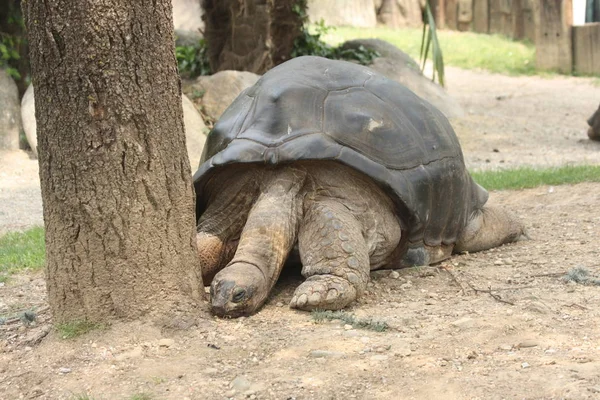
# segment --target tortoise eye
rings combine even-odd
[[[237,303],[241,302],[245,298],[246,294],[246,290],[240,287],[236,287],[233,291],[232,296],[232,302]]]

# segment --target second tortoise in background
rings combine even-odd
[[[204,283],[211,283],[212,310],[218,315],[234,317],[253,313],[265,302],[290,252],[297,242],[305,281],[296,290],[289,306],[303,310],[344,308],[360,296],[369,281],[369,270],[436,263],[459,251],[479,251],[516,240],[523,234],[523,227],[511,214],[501,209],[486,206],[488,193],[473,181],[466,168],[458,140],[446,117],[438,110],[403,86],[363,66],[316,57],[299,57],[270,70],[255,85],[243,92],[225,112],[208,137],[200,168],[194,176],[197,197],[198,239]]]
[[[599,107],[594,113],[587,121],[587,122],[589,126],[588,133],[588,137],[592,140],[596,140],[600,141],[600,105]]]

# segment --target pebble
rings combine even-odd
[[[396,356],[405,357],[410,356],[412,352],[410,343],[403,341],[399,342],[394,343],[394,355]]]
[[[600,386],[596,386],[588,388],[588,392],[589,391],[593,393],[600,393]]]
[[[353,329],[352,330],[348,330],[343,333],[344,336],[347,337],[355,337],[359,336],[359,332],[357,330]]]
[[[345,353],[332,351],[322,350],[314,350],[309,353],[309,357],[316,358],[340,358],[345,357]]]
[[[283,307],[284,305],[284,303],[282,302],[277,302],[276,305],[278,307]]]
[[[501,344],[499,347],[500,350],[506,351],[510,351],[512,350],[512,346],[508,344]]]
[[[164,338],[159,340],[159,346],[161,347],[165,347],[170,348],[170,347],[174,346],[175,342],[173,339]]]
[[[529,348],[538,346],[539,344],[536,340],[532,339],[527,339],[522,341],[518,344],[519,349],[520,348]]]
[[[352,325],[348,324],[345,324],[344,327],[345,330],[348,331],[353,329]]]
[[[521,364],[521,368],[523,369],[530,368],[530,364],[526,362],[524,362]]]
[[[252,385],[252,384],[246,377],[242,376],[237,376],[237,377],[233,379],[229,386],[233,389],[238,392],[243,392],[249,389]]]
[[[389,275],[389,278],[393,279],[397,279],[401,276],[400,275],[397,271],[391,271]]]
[[[455,321],[451,323],[451,325],[458,328],[462,330],[472,328],[475,326],[475,322],[472,318],[466,317]]]
[[[71,368],[64,367],[60,367],[62,368],[59,368],[59,373],[62,374],[67,374],[72,372]]]

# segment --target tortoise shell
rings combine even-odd
[[[487,200],[487,192],[474,182],[466,169],[458,138],[446,117],[437,109],[402,85],[360,65],[317,57],[305,56],[290,60],[266,72],[255,85],[242,92],[223,114],[208,136],[199,167],[193,178],[197,195],[197,217],[201,215],[206,206],[204,186],[208,178],[221,167],[236,163],[254,163],[272,165],[304,160],[333,160],[349,166],[371,177],[395,200],[409,248],[422,248],[424,243],[429,246],[453,245],[474,211],[480,209]]]

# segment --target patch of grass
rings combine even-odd
[[[383,332],[390,328],[386,322],[369,319],[360,319],[349,313],[344,311],[318,310],[312,310],[311,316],[315,322],[322,322],[328,320],[340,320],[347,324],[351,325],[355,328],[372,330],[379,332]]]
[[[129,399],[132,400],[152,400],[152,396],[150,394],[144,393],[137,393],[139,394],[135,394]]]
[[[497,73],[512,75],[530,75],[538,73],[535,66],[535,48],[533,44],[525,42],[518,42],[499,35],[490,35],[467,32],[458,32],[446,30],[438,30],[437,33],[441,48],[444,53],[444,64],[469,69],[481,69]],[[332,45],[337,45],[348,40],[363,38],[378,38],[392,43],[415,59],[419,59],[422,36],[422,29],[418,28],[410,29],[393,29],[384,27],[368,28],[344,27],[338,27],[333,31],[328,32],[323,38],[326,42]]]
[[[62,339],[71,339],[82,335],[94,330],[103,329],[107,327],[102,324],[89,322],[84,320],[79,320],[77,321],[73,321],[56,325],[56,328],[59,334]]]
[[[580,266],[571,269],[567,274],[562,277],[562,280],[566,282],[573,282],[586,285],[600,286],[600,278],[595,277],[591,276],[590,272],[587,268]]]
[[[522,189],[527,188],[531,188],[544,185],[551,185],[574,184],[584,182],[600,182],[600,166],[584,165],[578,166],[566,166],[540,169],[528,167],[493,171],[475,171],[471,173],[474,180],[479,184],[488,190]]]
[[[44,267],[45,259],[45,252],[44,229],[41,227],[36,227],[23,232],[14,232],[8,233],[0,237],[0,282],[5,282],[11,274],[25,270],[38,270]]]
[[[87,394],[78,394],[71,397],[71,400],[95,400],[95,398]]]

